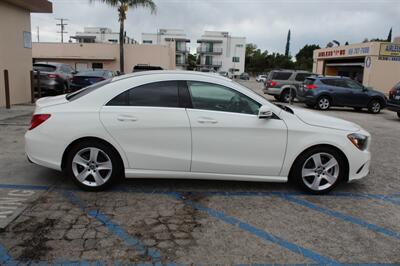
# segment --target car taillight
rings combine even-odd
[[[28,130],[31,130],[37,127],[48,119],[49,119],[51,115],[49,114],[35,114],[37,115],[33,115],[32,117],[30,126]]]
[[[57,78],[60,76],[57,74],[48,74],[48,76],[47,74],[48,78],[53,79]]]
[[[389,91],[389,96],[394,96],[396,94],[396,90],[397,89],[393,88]]]
[[[275,81],[271,80],[272,81],[268,81],[267,84],[269,87],[274,87],[278,85],[279,84]]]
[[[305,88],[308,89],[315,89],[318,87],[316,85],[312,84],[308,85],[305,85]]]

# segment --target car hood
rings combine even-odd
[[[303,122],[309,125],[339,130],[355,132],[362,130],[360,126],[354,123],[341,119],[321,114],[317,112],[308,110],[303,108],[294,107],[290,106],[293,111],[295,116],[297,117]]]
[[[36,102],[36,106],[39,108],[41,108],[56,105],[68,103],[68,100],[66,99],[66,95],[60,95],[59,96],[39,98]]]

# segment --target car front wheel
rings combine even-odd
[[[291,174],[291,178],[295,180],[298,184],[301,187],[308,192],[315,194],[323,194],[329,192],[337,186],[343,178],[345,171],[345,166],[344,159],[336,150],[329,147],[317,147],[309,150],[304,153],[298,158],[293,166]]]
[[[123,175],[123,165],[116,151],[107,145],[94,141],[87,141],[74,146],[70,151],[68,155],[66,167],[67,174],[77,185],[85,190],[92,191],[97,191],[102,190],[109,186]]]
[[[329,98],[326,96],[322,96],[318,99],[317,104],[318,109],[323,110],[327,110],[329,109],[331,105],[330,98]]]
[[[381,103],[377,100],[373,100],[369,103],[368,108],[369,112],[375,114],[376,114],[380,113],[382,106],[381,108]]]

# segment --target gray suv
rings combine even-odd
[[[311,72],[299,70],[272,70],[268,75],[265,82],[265,87],[263,90],[264,93],[274,96],[276,100],[283,102],[289,102],[290,99],[294,99],[296,97],[299,87],[303,85],[304,80],[308,77],[313,75]]]

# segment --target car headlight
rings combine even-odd
[[[356,133],[352,133],[352,134],[347,135],[348,138],[357,148],[361,150],[365,150],[367,148],[368,138],[367,136],[360,134]]]

